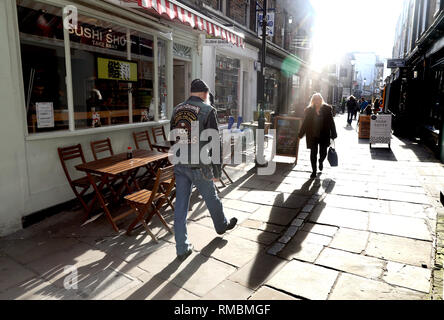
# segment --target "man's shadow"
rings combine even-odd
[[[200,253],[197,253],[190,261],[190,259],[180,262],[177,257],[162,270],[156,274],[147,282],[129,296],[126,300],[140,300],[145,299],[153,292],[164,283],[168,282],[157,294],[149,299],[156,300],[169,300],[173,298],[175,294],[179,291],[192,275],[197,272],[204,263],[209,260],[212,253],[216,251],[216,249],[222,248],[227,244],[227,240],[220,237],[216,237],[202,249]],[[169,279],[171,275],[178,270],[181,264],[186,264],[186,267],[182,270],[172,279]]]
[[[264,284],[264,283],[277,268],[284,265],[286,260],[290,257],[298,253],[302,249],[301,245],[309,233],[312,227],[303,227],[309,220],[314,210],[321,211],[327,206],[321,199],[314,200],[313,196],[317,194],[319,190],[324,189],[327,194],[331,192],[335,185],[335,181],[331,179],[321,180],[319,176],[314,179],[308,179],[300,188],[293,191],[287,201],[294,195],[302,196],[305,195],[312,195],[298,210],[298,214],[293,217],[298,218],[306,205],[314,206],[311,212],[304,217],[303,222],[296,233],[280,252],[285,249],[285,256],[279,254],[269,259],[269,263],[263,263],[263,253],[256,256],[250,271],[248,281],[248,286],[255,289]],[[278,209],[286,206],[286,202],[282,193],[276,197],[271,213],[269,221],[273,221],[273,217],[283,213]],[[290,222],[281,234],[278,239],[292,226]],[[265,249],[267,250],[274,245],[278,240]],[[287,248],[291,242],[291,250]],[[309,221],[314,224],[316,221]]]

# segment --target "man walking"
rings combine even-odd
[[[347,122],[349,126],[350,126],[352,122],[353,116],[355,112],[358,107],[356,99],[353,95],[351,95],[348,100],[347,103],[347,113],[348,111]]]
[[[360,112],[363,112],[369,103],[366,101],[364,97],[361,98],[360,108]]]
[[[229,223],[225,216],[222,203],[217,195],[214,182],[219,180],[221,175],[221,161],[215,161],[219,163],[204,164],[201,158],[195,163],[191,161],[192,146],[198,144],[199,156],[208,142],[197,139],[192,135],[192,126],[198,126],[198,138],[203,130],[208,129],[217,130],[217,138],[219,134],[215,108],[209,105],[209,88],[205,82],[199,79],[194,79],[191,84],[191,94],[189,99],[175,107],[171,121],[171,131],[177,138],[176,143],[185,144],[188,151],[185,162],[181,156],[174,168],[176,183],[176,198],[174,214],[174,224],[176,247],[176,252],[180,261],[184,261],[192,252],[193,247],[188,240],[187,233],[186,222],[192,188],[194,184],[202,196],[209,210],[216,232],[221,235],[235,227],[238,219],[232,218]],[[173,157],[180,157],[180,148],[174,152]],[[219,137],[217,143],[220,147]]]

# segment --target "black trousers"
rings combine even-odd
[[[310,157],[312,169],[313,172],[317,172],[317,156],[319,150],[319,163],[323,163],[326,158],[327,154],[327,149],[329,145],[327,144],[321,144],[318,142],[312,146],[310,150],[311,150]]]

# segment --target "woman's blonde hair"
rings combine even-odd
[[[322,93],[314,93],[311,98],[308,107],[312,107],[313,105],[313,100],[316,98],[320,98],[321,100],[321,105],[324,105],[325,103],[325,102],[321,94]]]

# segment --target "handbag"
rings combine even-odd
[[[328,152],[328,154],[327,158],[329,163],[331,167],[337,167],[338,165],[338,157],[337,153],[335,149],[335,144],[333,139],[333,147],[330,145]]]

